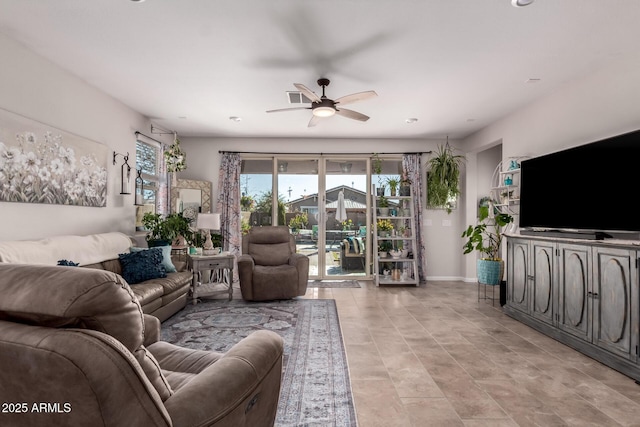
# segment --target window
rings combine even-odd
[[[148,143],[138,140],[136,142],[136,169],[142,171],[143,186],[142,199],[142,205],[136,206],[136,231],[144,230],[141,221],[145,213],[149,212],[153,213],[157,212],[161,213],[161,209],[159,209],[158,202],[160,198],[158,194],[160,187],[160,176],[159,172],[160,166],[159,162],[161,153],[159,144]]]

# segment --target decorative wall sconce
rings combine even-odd
[[[142,169],[137,169],[137,176],[135,180],[135,204],[136,206],[140,206],[144,205],[143,188]]]
[[[123,163],[121,167],[121,190],[120,194],[125,195],[131,194],[131,168],[128,162],[129,156],[129,152],[125,155],[114,151],[113,154],[113,165],[116,165],[116,156],[123,156]]]
[[[352,164],[353,163],[340,163],[340,166],[342,173],[349,173],[351,172]]]
[[[288,163],[286,162],[280,162],[278,165],[278,171],[281,172],[287,172]]]

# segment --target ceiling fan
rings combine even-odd
[[[348,118],[361,121],[367,121],[369,117],[361,113],[341,107],[344,105],[368,99],[377,96],[376,91],[366,91],[352,94],[341,97],[334,100],[330,99],[325,96],[325,87],[330,84],[330,80],[325,78],[321,78],[317,80],[318,85],[322,87],[322,96],[320,97],[309,89],[304,85],[299,83],[294,83],[294,86],[312,102],[311,107],[298,107],[270,110],[266,113],[307,109],[312,110],[313,115],[307,126],[312,127],[316,125],[321,118],[333,116],[335,114]]]

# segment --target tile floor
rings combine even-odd
[[[477,285],[460,282],[432,282],[417,288],[377,288],[369,281],[360,281],[362,288],[336,289],[309,289],[305,298],[335,298],[337,304],[347,352],[354,398],[360,427],[381,426],[620,426],[640,426],[640,387],[633,380],[502,314],[497,303],[493,308],[490,301],[477,301]]]

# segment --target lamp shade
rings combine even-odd
[[[203,214],[201,213],[197,215],[196,226],[198,229],[215,230],[220,230],[221,225],[220,214],[216,213]]]

